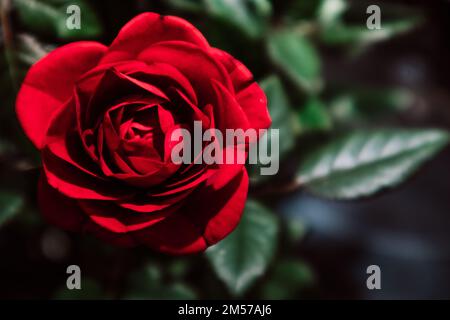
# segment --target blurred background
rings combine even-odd
[[[427,1],[273,0],[128,0],[71,1],[61,0],[1,0],[0,59],[0,298],[165,299],[249,298],[282,299],[450,299],[450,153],[445,132],[450,128],[450,40],[450,0]],[[90,236],[67,233],[44,223],[38,212],[35,197],[40,157],[22,133],[14,113],[14,102],[18,87],[31,64],[56,47],[75,40],[90,39],[109,44],[123,25],[137,14],[145,11],[181,16],[194,24],[214,46],[230,52],[250,69],[267,94],[274,127],[280,129],[281,171],[276,177],[257,176],[255,168],[249,167],[251,175],[250,199],[242,223],[230,237],[205,254],[185,257],[171,257],[152,252],[147,248],[123,249],[111,247]],[[400,139],[398,154],[392,161],[374,159],[374,166],[354,166],[343,179],[331,174],[319,182],[307,179],[309,170],[341,145],[337,139],[348,134],[363,140],[374,133],[388,139]],[[66,290],[66,267],[72,264],[80,265],[82,273],[82,290]],[[76,3],[81,9],[81,30],[68,30],[66,7]],[[366,267],[374,264],[381,268],[381,290],[368,290]],[[370,30],[365,23],[372,14],[365,11],[372,4],[379,6],[381,29]],[[218,250],[226,251],[226,260],[219,260]],[[417,143],[417,148],[402,150],[402,146]],[[383,166],[393,168],[387,179]]]

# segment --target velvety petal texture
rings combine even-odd
[[[222,132],[228,129],[267,129],[271,124],[265,95],[245,66],[226,52],[211,47],[201,33],[188,22],[180,18],[144,12],[126,24],[109,47],[95,42],[75,42],[56,49],[34,65],[29,71],[22,85],[16,101],[17,115],[25,133],[41,153],[43,167],[38,187],[39,204],[43,215],[48,222],[67,230],[92,234],[105,241],[118,246],[144,245],[156,250],[172,254],[184,254],[202,251],[226,237],[238,224],[244,208],[248,189],[248,177],[244,164],[239,162],[230,164],[197,162],[214,145],[221,158],[231,151],[237,157],[247,158],[248,145],[219,145],[216,135],[211,137],[211,145],[201,142],[197,148],[183,140],[182,145],[192,152],[192,162],[180,163],[172,161],[172,153],[180,144],[169,139],[174,132],[182,129],[192,134],[198,121],[202,130],[217,129]]]
[[[93,42],[76,42],[54,50],[30,68],[23,82],[19,93],[17,97],[16,110],[19,120],[26,134],[38,149],[42,147],[42,142],[53,114],[58,109],[70,98],[76,81],[86,72],[97,64],[108,48],[99,43]]]

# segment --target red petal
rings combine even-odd
[[[244,168],[241,174],[234,179],[226,186],[220,190],[216,190],[208,187],[203,188],[189,198],[189,207],[181,208],[178,212],[174,213],[162,221],[148,228],[139,231],[135,233],[135,237],[147,245],[157,250],[173,254],[184,254],[193,253],[205,250],[207,246],[211,245],[222,239],[232,231],[237,226],[243,211],[247,195],[248,185],[248,177]]]
[[[121,60],[130,60],[135,58],[141,51],[158,42],[172,40],[178,40],[188,42],[203,48],[209,48],[209,45],[201,33],[195,27],[185,20],[177,17],[169,16],[164,16],[153,13],[143,13],[134,18],[123,27],[111,45],[102,63],[108,63]]]
[[[155,83],[160,88],[167,88],[174,87],[184,92],[194,104],[197,104],[197,96],[189,80],[179,71],[171,65],[163,63],[154,63],[148,64],[140,62],[141,66],[136,64],[132,67],[129,65],[117,66],[117,70],[123,73],[149,83]]]
[[[148,83],[139,80],[122,73],[121,73],[116,69],[112,69],[113,72],[119,79],[126,80],[156,96],[163,99],[169,100],[167,96],[158,88]]]
[[[78,169],[87,174],[95,177],[99,177],[99,174],[97,165],[84,151],[82,142],[76,130],[76,122],[74,118],[75,111],[75,107],[72,99],[65,106],[55,112],[50,122],[46,137],[43,142],[43,148],[42,153],[44,154],[49,152],[60,159],[67,162]]]
[[[153,212],[162,210],[171,207],[173,208],[179,206],[182,202],[182,200],[188,196],[193,190],[189,190],[186,192],[182,193],[172,196],[165,196],[161,197],[155,196],[150,192],[149,194],[145,194],[141,196],[137,196],[134,198],[115,202],[121,207],[129,210],[136,215],[136,212],[143,213]]]
[[[216,189],[213,185],[207,185],[194,194],[188,201],[191,205],[189,213],[189,220],[198,225],[204,225],[204,237],[209,245],[214,244],[224,238],[233,231],[239,222],[246,202],[249,182],[247,173],[245,168],[241,168],[240,174],[236,176],[226,185],[220,189]]]
[[[49,124],[49,120],[56,109],[57,109],[72,95],[74,83],[87,71],[95,66],[106,50],[106,47],[96,42],[75,42],[56,49],[31,67],[19,91],[16,103],[16,111],[20,122],[24,130],[27,135],[37,148],[41,148],[43,139]]]
[[[44,149],[42,154],[44,170],[49,184],[60,192],[69,197],[77,199],[116,200],[133,191],[128,188],[113,181],[106,181],[85,173],[69,163],[61,159]]]
[[[243,110],[232,94],[220,83],[212,79],[212,85],[214,90],[216,102],[214,106],[215,122],[216,127],[221,130],[225,138],[226,129],[242,129],[245,131],[250,127],[249,120],[253,115],[247,115]]]
[[[261,129],[266,129],[270,127],[272,122],[267,106],[267,99],[263,91],[255,81],[254,83],[249,86],[245,89],[237,93],[236,98],[239,103],[248,117],[251,127],[258,130]]]
[[[171,94],[173,91],[172,103],[176,104],[185,105],[189,107],[189,114],[191,117],[193,122],[194,121],[201,121],[202,123],[202,127],[205,129],[209,128],[211,124],[209,119],[207,115],[198,107],[180,90],[175,88],[176,89],[170,90]]]
[[[251,73],[242,63],[227,53],[218,49],[215,48],[211,49],[212,55],[224,65],[231,77],[236,93],[237,100],[248,117],[251,127],[257,129],[265,129],[270,127],[271,123],[271,119],[267,107],[267,100],[263,91],[256,82],[255,82]]]
[[[52,119],[48,134],[44,142],[46,147],[41,151],[43,165],[46,176],[50,185],[71,198],[106,199],[116,199],[127,190],[123,188],[118,188],[117,184],[107,180],[97,171],[97,167],[88,156],[82,146],[79,140],[76,131],[74,105],[69,103],[65,108],[58,110]]]
[[[133,212],[118,206],[114,202],[94,201],[86,201],[84,200],[79,202],[80,206],[93,222],[107,230],[116,233],[129,233],[149,227],[165,219],[171,212],[170,210],[165,210],[157,212],[139,213]]]
[[[203,106],[210,102],[215,98],[212,92],[211,80],[215,80],[223,84],[229,91],[234,92],[234,89],[231,80],[227,71],[222,64],[215,59],[208,51],[189,43],[180,41],[168,41],[158,43],[141,52],[138,57],[139,60],[149,63],[154,63],[156,62],[169,64],[178,69],[184,75],[188,78],[197,94],[199,101],[199,105]]]
[[[196,226],[190,221],[188,217],[184,216],[182,212],[172,214],[172,215],[151,227],[133,233],[133,236],[137,238],[142,243],[156,250],[167,253],[174,254],[186,254],[193,253],[205,250],[207,248],[207,244],[201,232],[201,229]]]

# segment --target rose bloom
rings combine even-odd
[[[223,132],[227,129],[267,129],[271,123],[265,95],[245,66],[228,54],[211,46],[197,29],[182,18],[145,13],[136,17],[123,27],[110,46],[88,41],[75,42],[58,48],[31,67],[22,85],[16,101],[16,113],[26,134],[41,153],[43,168],[38,187],[38,199],[42,214],[51,223],[67,230],[91,233],[100,238],[118,246],[132,246],[142,244],[159,251],[175,254],[198,252],[226,237],[238,224],[247,198],[248,176],[244,164],[176,164],[171,161],[171,149],[175,145],[168,138],[176,128],[192,128],[194,121],[201,121],[204,129],[215,128]]]

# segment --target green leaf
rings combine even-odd
[[[321,24],[327,26],[332,25],[338,22],[342,17],[343,13],[347,10],[348,6],[346,0],[322,0],[320,6],[318,10],[318,19]]]
[[[204,2],[207,14],[234,25],[239,28],[252,38],[257,38],[263,35],[266,30],[268,19],[272,12],[271,3],[267,0],[203,0]]]
[[[298,172],[297,181],[315,194],[324,197],[340,199],[352,199],[373,194],[383,188],[396,186],[410,176],[420,165],[440,151],[449,141],[449,134],[444,131],[429,129],[417,129],[413,130],[399,129],[383,129],[385,130],[356,132],[331,142],[305,158]]]
[[[84,0],[14,0],[19,18],[24,25],[31,30],[45,35],[50,35],[62,39],[72,40],[77,39],[93,38],[99,36],[102,32],[102,27],[91,6]],[[81,13],[81,28],[72,30],[67,27],[66,22],[71,15],[66,12],[68,5],[79,5]]]
[[[309,39],[302,35],[287,30],[283,30],[271,34],[268,40],[268,49],[269,55],[275,64],[289,76],[299,87],[308,92],[318,92],[322,86],[322,82],[320,74],[321,65],[319,56]]]
[[[330,129],[332,125],[331,118],[323,102],[315,97],[310,97],[307,101],[305,106],[300,110],[299,115],[300,130],[303,132],[309,131],[322,130],[326,130]]]
[[[15,216],[15,215],[19,213],[24,203],[22,198],[20,195],[4,190],[0,190],[0,227]]]
[[[206,251],[206,255],[218,276],[227,286],[231,293],[236,296],[242,295],[266,270],[274,255],[277,243],[278,225],[278,221],[275,216],[264,207],[257,202],[249,200],[247,202],[243,216],[237,228],[226,238]]]
[[[171,262],[167,268],[168,274],[174,279],[181,279],[188,273],[190,266],[188,260],[181,258],[183,259],[175,259]]]
[[[277,300],[298,298],[298,295],[301,290],[312,285],[315,282],[313,273],[309,267],[300,261],[294,260],[284,260],[276,264],[270,278],[264,285],[262,289],[262,299],[270,299]]]
[[[389,5],[383,7],[383,15],[389,17],[388,19],[384,18],[381,23],[381,29],[372,30],[367,28],[364,18],[362,23],[357,25],[349,24],[344,21],[344,14],[357,6],[353,3],[351,7],[346,0],[323,0],[318,11],[318,20],[320,24],[321,36],[322,41],[330,45],[347,45],[351,49],[353,53],[359,53],[371,44],[388,39],[405,32],[409,31],[418,25],[422,19],[417,13],[410,10],[410,8],[403,6],[393,6]],[[360,11],[355,11],[354,15],[360,15]]]
[[[156,299],[180,300],[191,299],[196,299],[196,294],[189,287],[182,283],[163,283],[160,269],[156,265],[148,264],[147,266],[131,275],[127,293],[124,298],[127,299],[141,299],[145,300]]]
[[[321,5],[321,0],[307,0],[309,1],[301,0],[296,0],[294,1],[290,1],[287,9],[285,15],[288,22],[298,23],[300,21],[310,21],[316,19],[317,12]]]
[[[170,5],[174,8],[190,12],[194,12],[198,13],[203,11],[204,7],[201,1],[195,0],[167,0],[169,4]]]
[[[344,124],[367,122],[371,122],[375,119],[385,116],[389,116],[393,113],[404,111],[411,105],[414,98],[413,93],[409,90],[398,88],[372,89],[364,88],[362,89],[348,89],[343,93],[333,98],[329,103],[330,113],[336,121]]]
[[[352,45],[354,52],[359,53],[368,46],[375,43],[389,39],[395,36],[409,31],[418,25],[420,19],[413,17],[410,18],[405,18],[390,22],[383,22],[381,29],[370,30],[364,25],[349,25],[342,23],[337,23],[323,28],[321,35],[322,40],[327,44],[332,45]]]

